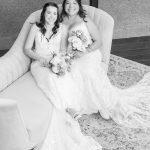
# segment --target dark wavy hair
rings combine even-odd
[[[81,0],[76,0],[76,2],[77,2],[79,6],[79,10],[78,15],[86,22],[85,18],[86,18],[87,15],[85,10],[84,10],[82,5]],[[62,11],[60,17],[60,22],[63,22],[64,17],[68,16],[68,15],[65,10],[65,5],[67,0],[64,0],[62,4]]]
[[[45,24],[45,14],[47,7],[51,6],[57,8],[57,19],[54,24],[54,28],[53,26],[52,31],[53,33],[51,37],[55,34],[57,33],[57,28],[58,30],[60,22],[59,17],[60,19],[59,13],[59,9],[57,4],[52,2],[47,2],[49,3],[45,3],[42,10],[40,18],[40,22],[36,22],[36,24],[40,29],[43,35],[45,35],[46,31]]]

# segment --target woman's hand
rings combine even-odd
[[[78,51],[74,52],[73,56],[74,54],[74,58],[79,58],[85,55],[87,53],[85,52],[81,52]]]
[[[50,66],[49,62],[50,60],[42,57],[38,60],[43,67],[49,67]]]
[[[82,52],[78,51],[74,52],[74,54],[75,58],[79,58],[89,53],[93,52],[93,51],[89,46],[87,49],[86,47],[86,52]]]

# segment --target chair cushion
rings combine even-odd
[[[25,125],[28,131],[32,142],[33,142],[36,144],[41,142],[45,135],[46,131],[47,131],[49,122],[51,118],[52,109],[52,105],[48,99],[38,87],[37,87],[35,82],[30,72],[27,73],[22,76],[22,77],[17,80],[7,88],[3,91],[0,94],[0,98],[7,98],[12,99],[17,101],[19,109],[21,113],[24,120]]]

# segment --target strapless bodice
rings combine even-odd
[[[88,47],[89,44],[90,46],[93,42],[90,34],[87,28],[87,26],[85,22],[84,21],[80,23],[71,28],[69,32],[69,35],[71,35],[73,31],[74,32],[79,31],[83,33],[83,34],[86,38],[86,42],[83,43],[85,47]]]

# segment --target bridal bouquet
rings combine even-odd
[[[70,71],[70,67],[71,63],[70,62],[70,58],[64,55],[54,53],[53,56],[53,57],[50,61],[50,63],[49,61],[51,71],[57,75],[62,76],[63,75],[68,71]]]
[[[74,55],[73,54],[75,51],[75,53],[78,52],[86,52],[86,50],[85,45],[87,41],[86,36],[84,36],[83,32],[80,30],[76,30],[78,31],[73,31],[71,35],[68,39],[69,45],[70,54]]]

